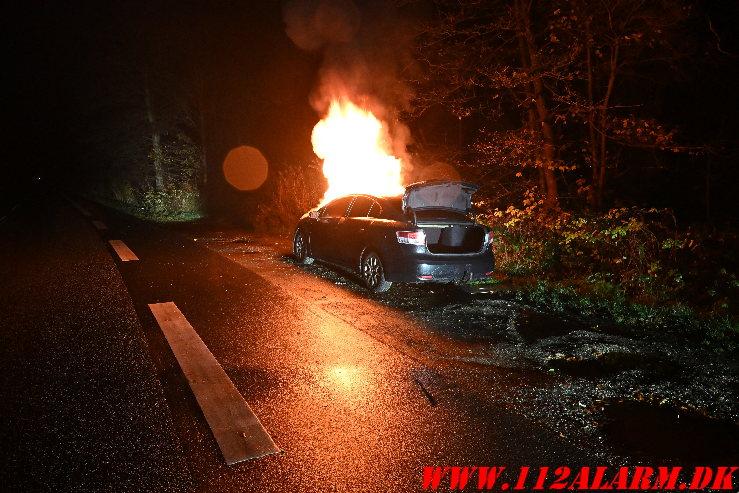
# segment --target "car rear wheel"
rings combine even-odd
[[[374,252],[369,252],[364,257],[362,261],[362,277],[368,289],[376,293],[380,293],[389,290],[393,283],[385,280],[384,269],[378,255]]]
[[[302,230],[296,230],[294,237],[294,241],[293,245],[294,255],[297,261],[302,264],[311,264],[314,260],[312,257],[308,256],[308,245],[307,238],[305,234]]]

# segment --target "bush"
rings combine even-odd
[[[731,231],[717,232],[693,228],[679,230],[670,210],[646,209],[634,207],[613,209],[603,214],[578,214],[544,208],[542,200],[529,190],[521,208],[511,206],[504,210],[494,209],[480,214],[479,218],[493,229],[495,234],[494,247],[498,269],[512,276],[535,276],[540,279],[578,288],[582,292],[601,298],[621,301],[627,299],[644,305],[667,304],[673,305],[688,304],[716,317],[737,315],[739,295],[736,262],[732,255],[739,247],[739,237]]]
[[[131,206],[137,206],[140,198],[139,194],[135,187],[131,184],[127,182],[121,182],[111,187],[110,193],[115,201]],[[104,195],[101,192],[100,195]]]
[[[291,232],[300,217],[311,208],[317,206],[326,188],[326,183],[319,168],[319,163],[315,161],[306,165],[300,166],[292,166],[278,171],[270,180],[266,198],[259,203],[255,220],[255,226],[258,231],[271,233],[284,234]]]
[[[140,201],[141,206],[147,216],[157,219],[169,218],[186,215],[200,215],[200,197],[196,187],[189,185],[183,185],[177,188],[171,187],[162,191],[148,190],[143,192]]]

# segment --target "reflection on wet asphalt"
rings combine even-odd
[[[139,265],[125,265],[122,272],[143,322],[150,346],[156,348],[163,338],[146,311],[149,302],[174,301],[244,397],[282,452],[228,469],[222,463],[204,422],[190,423],[187,414],[198,415],[197,406],[190,397],[177,401],[176,393],[187,393],[186,382],[168,382],[178,427],[182,429],[197,488],[215,491],[320,491],[324,490],[411,491],[419,489],[423,466],[458,464],[545,464],[564,461],[577,464],[591,463],[595,457],[547,428],[532,423],[499,402],[488,401],[448,376],[447,369],[431,367],[420,352],[405,353],[378,336],[385,329],[402,329],[402,320],[391,326],[377,313],[388,313],[388,308],[372,301],[335,297],[312,279],[303,284],[295,279],[281,279],[275,284],[201,247],[197,241],[121,217],[112,224],[126,228],[127,241],[142,259]],[[276,264],[275,272],[303,273],[290,264]],[[164,369],[177,365],[165,349],[160,365]],[[263,246],[239,240],[238,245],[258,252]],[[293,294],[293,289],[305,290],[314,302]],[[239,253],[240,257],[259,259],[257,255]]]
[[[691,409],[736,419],[736,369],[699,351],[584,320],[552,317],[501,292],[471,294],[441,286],[397,286],[387,295],[369,296],[352,277],[320,264],[298,268],[287,254],[289,240],[230,232],[156,226],[91,204],[84,204],[110,228],[99,232],[67,206],[54,204],[8,223],[13,229],[0,243],[9,261],[3,262],[5,331],[2,411],[10,425],[3,430],[4,452],[3,484],[14,490],[79,491],[419,491],[423,466],[527,466],[628,464],[639,460],[681,464],[736,461],[736,426],[729,421],[714,421]],[[283,452],[229,467],[225,463],[185,379],[149,309],[149,303],[175,302]],[[124,240],[141,260],[120,263],[106,247],[109,234]]]
[[[24,205],[3,227],[0,237],[0,329],[0,443],[0,489],[8,491],[145,491],[144,485],[157,485],[156,491],[187,491],[191,486],[191,472],[165,400],[162,381],[155,372],[132,302],[114,260],[113,253],[81,215],[59,199]]]
[[[674,340],[666,330],[663,334],[643,333],[636,327],[623,327],[605,321],[549,314],[517,301],[514,292],[497,289],[483,294],[441,285],[396,285],[386,295],[371,295],[364,290],[355,275],[318,262],[309,266],[295,266],[289,254],[289,239],[251,235],[249,249],[260,254],[244,256],[234,248],[228,232],[201,232],[199,237],[208,247],[282,285],[285,290],[322,307],[348,321],[356,321],[359,328],[417,358],[433,361],[436,366],[466,368],[465,372],[457,372],[456,379],[493,401],[505,405],[559,433],[616,456],[629,454],[609,420],[606,411],[623,402],[638,402],[641,407],[630,410],[633,419],[638,420],[671,405],[699,409],[705,414],[724,418],[731,428],[739,417],[736,395],[737,367],[698,347]],[[690,457],[682,455],[681,448],[664,444],[659,453],[647,447],[647,456],[668,460],[701,456],[700,449],[692,449]],[[386,308],[372,312],[373,320],[406,318],[402,325],[386,320],[380,333],[361,321],[368,304]],[[735,441],[718,453],[730,458],[739,445]],[[703,424],[691,420],[690,426],[709,426],[714,422],[703,416]],[[716,455],[715,447],[704,452],[707,460]]]

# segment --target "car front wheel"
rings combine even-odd
[[[362,277],[368,289],[376,293],[380,293],[389,290],[393,283],[385,280],[384,270],[379,256],[373,252],[369,252],[364,257],[362,261]]]
[[[307,265],[312,263],[314,259],[308,255],[308,245],[307,238],[305,234],[302,230],[295,231],[293,247],[295,257],[298,262],[299,263]]]

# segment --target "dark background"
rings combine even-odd
[[[321,51],[302,51],[286,36],[280,1],[247,2],[107,2],[75,1],[71,2],[27,2],[6,12],[6,73],[11,83],[5,93],[7,126],[2,194],[4,206],[23,197],[34,181],[44,181],[58,187],[82,192],[119,173],[133,160],[116,150],[116,156],[105,155],[106,141],[140,124],[141,80],[147,75],[163,86],[162,95],[184,94],[198,120],[188,130],[205,148],[208,181],[203,188],[209,210],[227,215],[250,203],[250,193],[237,191],[226,185],[219,170],[226,152],[237,145],[251,145],[263,151],[272,171],[311,160],[310,131],[319,118],[308,101],[322,63]],[[666,159],[668,165],[620,177],[618,187],[626,191],[630,201],[642,205],[671,207],[686,219],[721,223],[734,222],[739,133],[738,42],[735,28],[739,13],[736,1],[695,2],[697,12],[684,34],[696,48],[671,85],[660,86],[657,94],[648,86],[633,88],[642,92],[650,104],[658,107],[656,116],[678,127],[686,144],[709,145],[712,151],[699,156],[677,155]],[[471,142],[477,129],[473,118],[462,125],[442,109],[407,122],[420,145],[430,141]],[[712,20],[715,34],[706,25],[707,16]],[[407,10],[417,15],[423,8]]]
[[[10,108],[7,121],[12,137],[5,164],[4,196],[13,200],[24,195],[28,185],[39,178],[81,192],[110,169],[100,154],[101,140],[124,136],[128,125],[144,125],[141,115],[143,77],[147,74],[157,82],[167,85],[160,93],[183,93],[197,118],[201,116],[210,180],[206,193],[213,198],[231,192],[222,179],[219,166],[229,149],[245,144],[259,148],[274,166],[310,156],[310,131],[318,119],[308,100],[319,58],[296,48],[284,33],[280,2],[79,2],[63,4],[55,2],[32,2],[8,15],[11,91],[5,95]],[[193,138],[199,140],[197,121]]]

